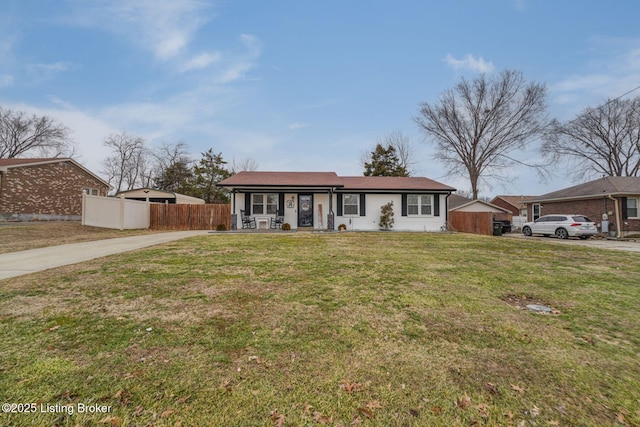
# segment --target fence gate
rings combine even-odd
[[[467,212],[451,211],[449,214],[450,227],[456,231],[484,235],[493,235],[493,212]]]
[[[162,230],[216,230],[220,226],[224,226],[224,230],[229,230],[231,221],[230,208],[230,204],[151,204],[150,209],[150,228]]]

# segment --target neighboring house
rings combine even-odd
[[[146,201],[157,203],[182,204],[205,204],[205,200],[203,199],[185,195],[168,191],[156,190],[148,188],[139,188],[141,189],[136,189],[118,192],[114,197],[120,197],[131,200]]]
[[[536,196],[522,196],[500,195],[495,197],[491,201],[492,204],[508,210],[509,211],[509,215],[505,217],[500,217],[497,219],[506,220],[510,220],[513,227],[520,228],[528,219],[527,212],[526,201],[534,198]]]
[[[11,159],[0,159],[0,220],[80,220],[82,211],[82,193],[106,196],[110,186],[107,182],[72,159],[68,158],[35,158],[25,159],[13,158]]]
[[[448,199],[448,207],[449,211],[450,211],[458,207],[471,202],[474,200],[457,194],[451,194],[449,198]]]
[[[526,201],[528,217],[534,220],[543,215],[554,214],[581,214],[587,216],[599,226],[602,231],[617,237],[640,232],[640,177],[604,177],[599,179],[539,196]]]
[[[241,172],[222,181],[218,185],[231,191],[233,217],[238,225],[242,211],[254,218],[259,229],[269,227],[271,217],[280,216],[294,229],[324,229],[335,230],[343,223],[349,230],[378,230],[382,206],[393,201],[394,219],[393,230],[414,231],[438,231],[447,222],[447,198],[456,189],[424,177],[340,177],[333,172]]]

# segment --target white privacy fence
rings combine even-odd
[[[116,229],[142,229],[149,228],[150,222],[150,213],[149,202],[129,200],[121,198],[94,196],[83,194],[82,215],[82,225]]]

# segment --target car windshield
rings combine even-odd
[[[573,216],[572,218],[574,222],[581,222],[579,223],[586,222],[593,222],[588,217],[582,216]]]

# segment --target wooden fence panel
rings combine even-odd
[[[464,232],[483,235],[493,235],[493,212],[465,212],[453,211],[449,213],[449,224],[452,229],[460,232]]]
[[[230,230],[231,215],[230,204],[151,204],[150,208],[150,228],[162,230],[215,230],[219,224],[223,224],[226,230]]]

